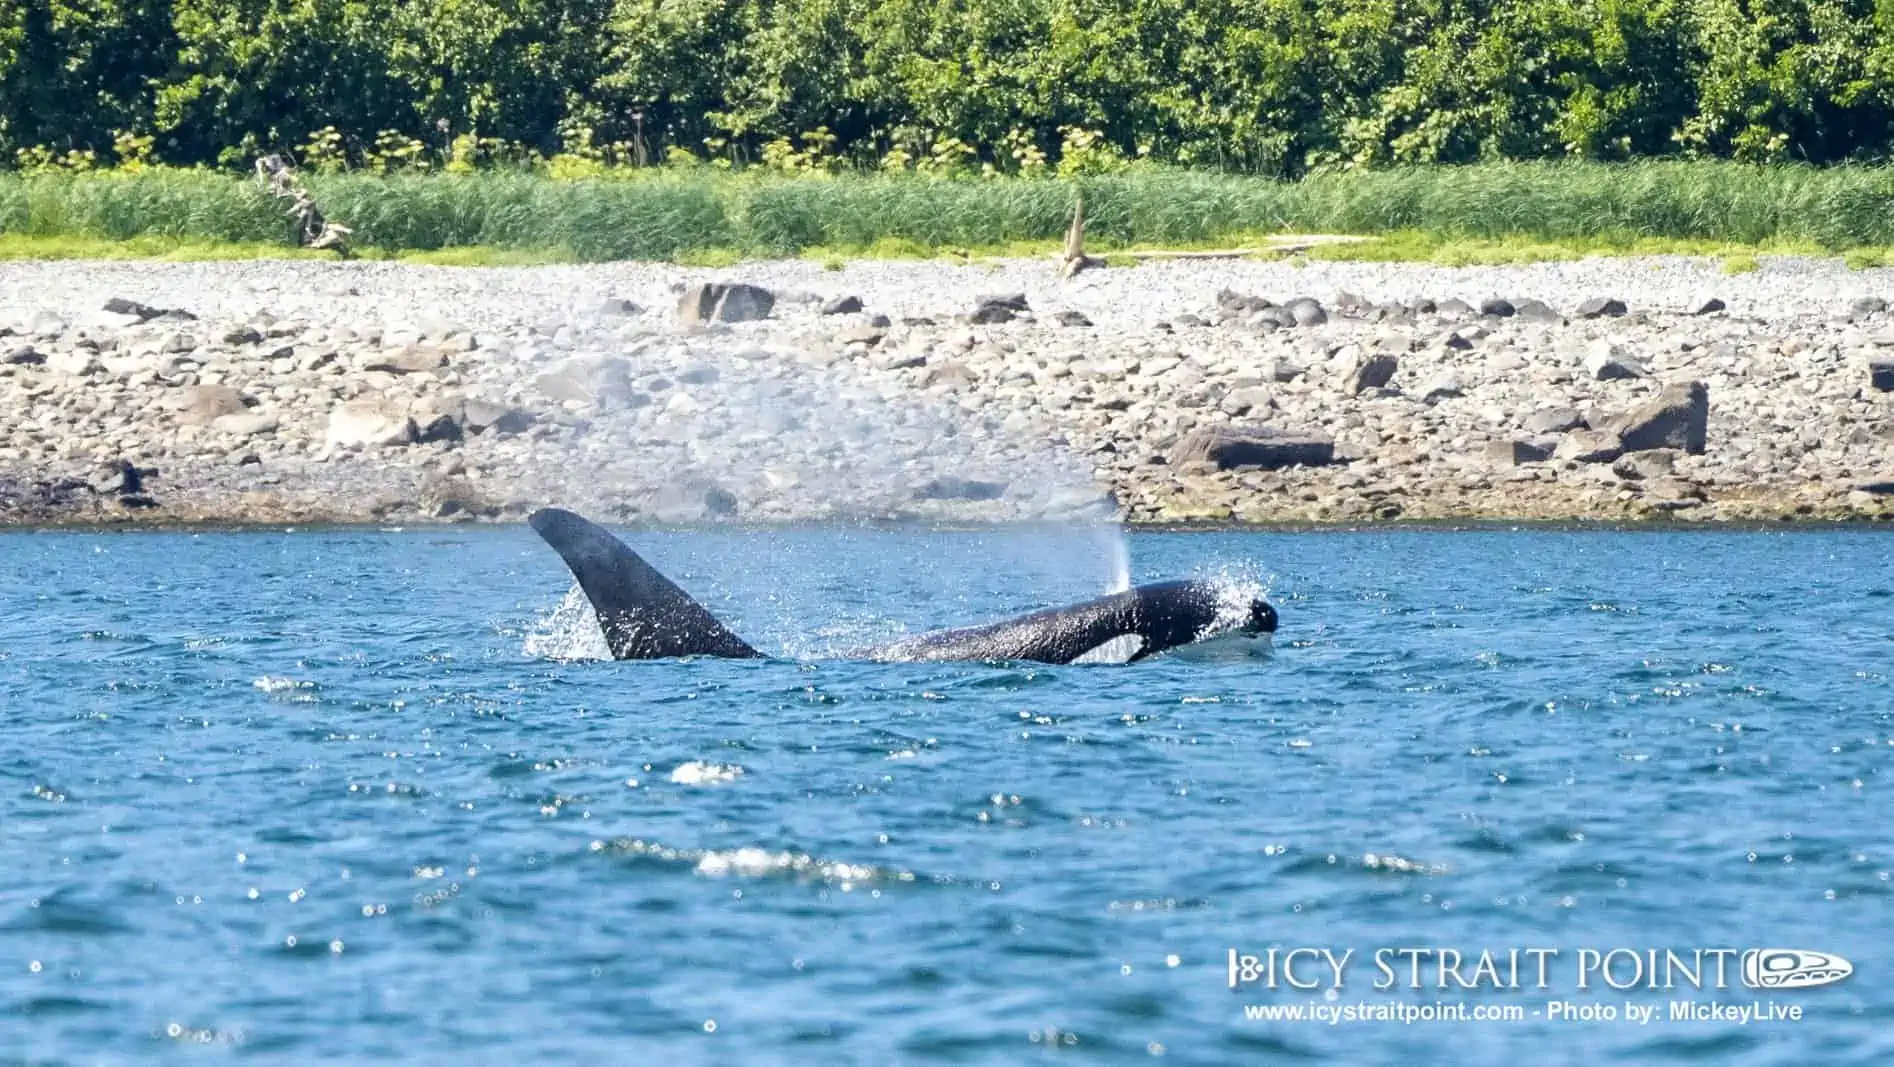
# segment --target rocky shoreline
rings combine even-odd
[[[1663,257],[1462,270],[1408,265],[1193,260],[1089,270],[1066,280],[1053,260],[982,264],[858,262],[836,272],[800,260],[709,270],[642,264],[516,269],[435,268],[382,263],[0,263],[0,523],[16,525],[504,522],[551,502],[620,522],[1023,521],[1115,516],[1131,523],[1351,524],[1393,521],[1825,521],[1894,519],[1894,271],[1850,271],[1834,260],[1770,259],[1754,274],[1722,275],[1715,263]]]

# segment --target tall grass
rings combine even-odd
[[[1201,172],[1143,169],[1076,180],[943,178],[906,174],[788,175],[694,169],[628,171],[574,182],[525,171],[395,176],[348,174],[309,178],[308,186],[329,216],[352,227],[357,246],[394,252],[480,247],[539,252],[576,260],[673,259],[712,250],[752,255],[788,255],[810,248],[857,249],[892,241],[924,251],[1056,240],[1065,232],[1075,194],[1082,189],[1092,246],[1198,245],[1260,232],[1423,233],[1446,239],[1524,239],[1555,241],[1695,240],[1747,245],[1796,244],[1833,250],[1894,245],[1894,167],[1757,166],[1715,162],[1647,162],[1628,164],[1504,164],[1383,170],[1319,176],[1293,182]],[[252,179],[216,172],[154,169],[129,172],[0,174],[0,235],[290,244],[292,222]]]

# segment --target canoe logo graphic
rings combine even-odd
[[[1743,956],[1743,980],[1745,985],[1754,988],[1786,990],[1826,985],[1843,980],[1853,974],[1853,966],[1849,960],[1834,954],[1810,950],[1766,948],[1751,950]]]

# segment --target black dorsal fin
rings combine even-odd
[[[761,654],[728,630],[710,613],[610,533],[573,512],[548,507],[532,513],[528,521],[536,532],[560,554],[590,601],[615,659],[649,659],[694,655],[740,658],[757,658]]]

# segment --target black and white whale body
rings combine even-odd
[[[845,658],[896,661],[1021,660],[1067,664],[1119,638],[1135,638],[1137,646],[1128,659],[1133,662],[1226,629],[1263,635],[1276,630],[1277,614],[1263,599],[1253,599],[1233,627],[1227,618],[1224,599],[1211,583],[1185,580],[1154,583],[1073,605],[1048,609],[988,625],[933,632],[886,645],[846,653]],[[624,660],[696,655],[752,659],[762,655],[606,530],[569,511],[549,507],[531,514],[529,523],[563,558],[593,607],[614,658]]]

